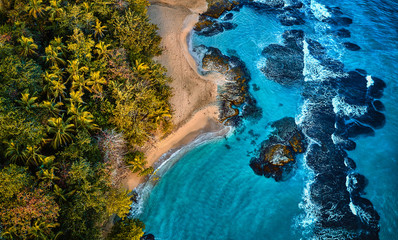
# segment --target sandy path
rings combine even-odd
[[[148,13],[151,21],[159,27],[159,33],[162,38],[161,47],[163,48],[163,52],[161,56],[154,58],[168,69],[168,75],[174,79],[171,85],[174,95],[171,100],[171,102],[174,112],[174,117],[173,121],[175,128],[172,134],[161,140],[154,143],[151,147],[146,150],[148,165],[152,165],[164,154],[170,150],[181,147],[187,144],[203,133],[220,131],[224,126],[217,121],[218,117],[218,107],[215,106],[217,91],[216,79],[221,75],[215,75],[204,77],[198,74],[196,68],[196,63],[188,51],[187,38],[191,30],[198,19],[199,14],[207,9],[207,4],[205,0],[150,0],[151,5],[148,9]],[[145,180],[134,173],[127,178],[126,187],[131,190]]]

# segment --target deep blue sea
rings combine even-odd
[[[270,123],[287,116],[294,117],[298,123],[302,112],[303,99],[299,89],[286,87],[268,79],[260,70],[266,62],[260,52],[271,43],[281,44],[283,31],[293,29],[303,29],[308,37],[316,40],[326,48],[328,55],[341,61],[347,71],[359,68],[367,70],[367,74],[382,79],[387,85],[381,100],[385,106],[386,123],[383,128],[375,130],[375,136],[360,136],[353,139],[357,144],[356,149],[347,153],[356,163],[357,171],[369,180],[363,196],[371,201],[380,216],[380,239],[387,240],[398,239],[398,77],[398,0],[319,0],[304,2],[307,13],[306,24],[299,26],[281,26],[275,15],[258,12],[246,6],[234,13],[232,22],[237,24],[237,28],[209,37],[193,34],[190,40],[192,47],[202,44],[209,47],[216,47],[226,54],[232,50],[246,65],[251,75],[251,84],[255,84],[260,88],[255,92],[251,86],[250,91],[264,112],[262,118],[257,121],[244,121],[242,127],[231,132],[227,137],[215,138],[211,135],[203,136],[194,143],[169,157],[157,173],[161,178],[154,187],[144,186],[143,200],[135,213],[146,224],[146,232],[153,233],[158,240],[197,240],[201,239],[220,240],[268,239],[272,240],[307,239],[303,234],[303,230],[311,219],[305,217],[305,207],[303,201],[306,195],[306,187],[313,174],[306,166],[304,156],[298,156],[298,167],[293,177],[283,182],[277,182],[273,179],[255,175],[249,165],[253,152],[262,141],[266,140],[270,130]],[[353,19],[353,23],[346,27],[351,33],[351,37],[347,39],[340,39],[329,33],[330,27],[317,18],[327,17],[329,13],[325,6],[339,7],[346,17]],[[342,46],[342,41],[349,41],[362,47],[360,51],[349,51]],[[307,59],[306,66],[314,64]]]

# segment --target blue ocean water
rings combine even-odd
[[[260,52],[271,43],[282,43],[282,33],[286,30],[298,28],[281,26],[275,16],[258,12],[245,6],[238,12],[234,12],[233,22],[237,24],[237,28],[211,37],[192,35],[192,46],[202,45],[219,48],[225,54],[233,52],[245,63],[252,77],[251,84],[256,84],[259,88],[258,92],[251,88],[251,93],[263,110],[263,117],[258,121],[245,121],[242,127],[225,138],[208,141],[196,145],[186,153],[175,156],[173,162],[158,183],[144,200],[139,215],[146,225],[146,231],[155,235],[157,239],[240,239],[303,239],[302,230],[304,209],[302,202],[305,195],[305,186],[311,177],[311,172],[304,163],[303,156],[298,158],[298,169],[293,177],[284,182],[279,182],[255,175],[249,166],[253,152],[266,137],[270,131],[269,124],[286,116],[299,117],[303,101],[298,88],[287,88],[267,79],[259,69],[266,63]],[[380,216],[380,239],[388,240],[398,239],[398,163],[398,97],[396,93],[398,89],[398,3],[391,0],[343,0],[338,2],[330,0],[305,1],[306,7],[315,6],[312,10],[321,16],[326,14],[322,6],[339,7],[344,14],[353,19],[353,24],[346,28],[352,33],[349,41],[357,44],[361,47],[361,51],[348,51],[341,46],[341,40],[326,34],[325,24],[310,18],[301,28],[305,30],[306,34],[326,47],[329,55],[343,62],[347,71],[358,68],[365,69],[369,75],[376,76],[384,80],[387,84],[382,101],[385,106],[386,125],[377,131],[374,137],[356,137],[357,148],[348,154],[355,160],[358,172],[366,176],[369,181],[364,196],[372,202]]]

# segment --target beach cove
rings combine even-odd
[[[139,187],[138,192],[145,193],[138,206],[133,207],[133,215],[143,220],[149,232],[162,239],[305,239],[315,236],[322,240],[331,237],[342,239],[393,239],[396,224],[394,209],[395,167],[389,168],[396,159],[394,134],[397,130],[397,115],[392,92],[397,83],[392,76],[396,53],[387,51],[397,36],[380,26],[392,23],[394,19],[385,22],[367,15],[365,11],[384,11],[376,2],[364,7],[359,0],[357,4],[307,1],[282,4],[278,0],[270,4],[266,1],[242,1],[243,5],[214,18],[208,17],[204,28],[193,33],[188,46],[187,37],[198,18],[197,12],[203,12],[205,8],[197,2],[185,4],[181,1],[155,1],[149,9],[155,23],[159,25],[165,50],[158,60],[169,69],[169,75],[177,77],[174,87],[176,94],[172,100],[176,116],[175,123],[177,131],[158,143],[156,150],[147,151],[151,163],[158,169],[161,180]],[[226,76],[204,77],[196,72],[197,64],[202,71],[222,71],[240,64],[250,75],[249,93],[262,109],[261,119],[243,119],[233,133],[217,123],[220,109],[216,105],[217,83]],[[278,127],[290,121],[291,117],[307,140],[296,153],[296,148]],[[268,172],[269,165],[263,159],[274,162],[278,159],[289,159],[294,165],[281,171]],[[369,35],[364,36],[359,32],[370,29],[380,38],[379,43]],[[371,59],[369,55],[385,63],[381,72]],[[381,56],[372,50],[377,46],[383,46]],[[211,65],[207,59],[215,59],[219,63]],[[179,19],[174,24],[165,19]],[[206,89],[205,93],[192,89]],[[377,161],[381,168],[373,168]],[[394,4],[386,6],[394,10]],[[137,186],[138,180],[130,186]]]

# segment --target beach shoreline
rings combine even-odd
[[[148,166],[153,166],[162,156],[172,150],[179,149],[187,145],[203,134],[211,132],[217,132],[221,134],[228,134],[227,130],[223,131],[226,127],[218,121],[219,111],[216,103],[217,89],[217,80],[221,76],[218,74],[211,74],[203,76],[198,73],[196,63],[189,51],[188,40],[190,34],[199,17],[199,13],[206,11],[207,7],[207,0],[194,0],[190,1],[182,0],[150,0],[150,5],[148,8],[148,14],[151,22],[155,24],[159,27],[158,33],[162,38],[161,46],[163,50],[162,54],[154,59],[168,69],[168,75],[174,80],[171,84],[173,95],[170,101],[174,112],[173,117],[173,122],[174,128],[171,134],[162,139],[155,139],[151,145],[148,144],[144,149],[147,158]],[[127,178],[124,184],[127,189],[132,190],[145,181],[145,177],[141,177],[134,173],[130,173]]]

